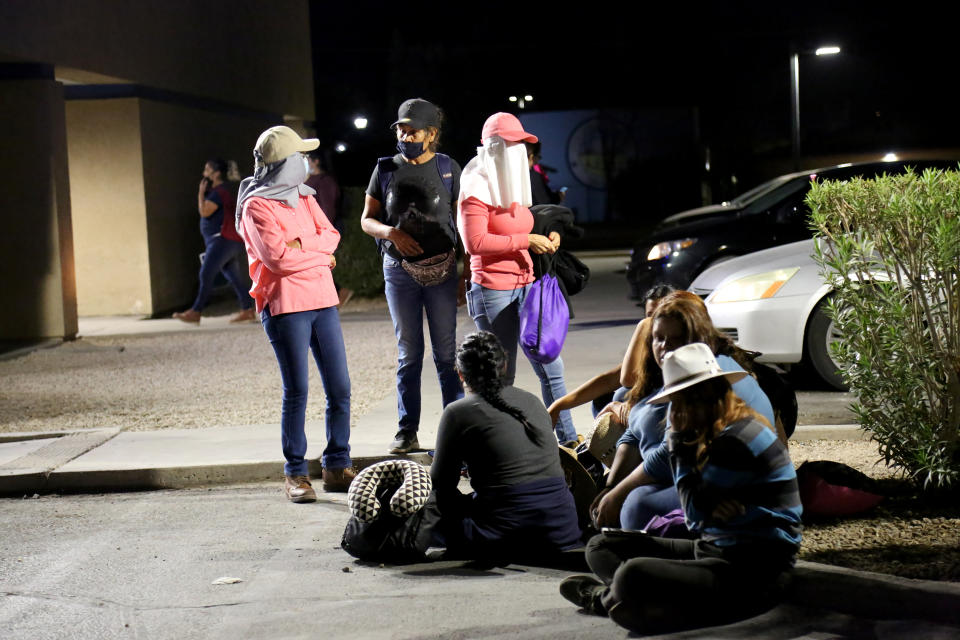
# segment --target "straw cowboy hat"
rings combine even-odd
[[[738,381],[748,374],[744,371],[725,371],[721,369],[709,347],[703,343],[692,343],[679,348],[664,355],[662,370],[664,381],[664,387],[662,391],[648,400],[650,404],[668,403],[672,394],[712,378],[724,377],[731,383]]]

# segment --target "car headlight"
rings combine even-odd
[[[696,238],[687,238],[678,240],[662,242],[657,244],[652,247],[647,255],[647,261],[653,261],[667,257],[673,253],[687,248],[694,244],[697,240]]]
[[[708,297],[708,301],[712,303],[739,302],[769,298],[774,296],[785,283],[799,271],[799,267],[794,267],[775,270],[759,274],[743,277],[730,282],[720,287]]]

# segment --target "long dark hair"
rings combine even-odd
[[[502,377],[506,361],[506,355],[498,339],[492,332],[480,331],[468,335],[457,349],[455,365],[467,386],[495,408],[513,417],[523,425],[529,439],[537,444],[539,436],[535,428],[527,419],[521,410],[508,404],[499,393],[504,386]]]

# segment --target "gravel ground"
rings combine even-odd
[[[0,432],[41,431],[114,426],[136,430],[272,423],[279,422],[280,381],[273,352],[258,323],[224,330],[87,338],[0,363]],[[906,491],[894,470],[877,463],[877,446],[869,441],[817,441],[792,443],[791,454],[796,466],[807,460],[835,460],[883,481],[898,495],[863,517],[814,523],[806,527],[801,555],[803,559],[918,578],[960,581],[960,509],[956,499],[934,500]],[[381,301],[351,301],[349,313],[362,313],[362,320],[343,324],[352,385],[352,418],[354,423],[393,390],[396,348],[391,324]],[[308,417],[322,417],[325,398],[316,368],[311,366]]]
[[[278,423],[281,392],[280,377],[273,351],[258,322],[219,331],[190,331],[164,334],[88,337],[53,348],[37,350],[23,357],[0,362],[0,432],[51,431],[76,428],[117,427],[136,430]],[[392,390],[396,364],[396,344],[388,314],[366,313],[362,321],[342,323],[352,387],[352,421],[359,419]],[[324,411],[324,395],[317,367],[311,366],[307,419],[321,419]],[[383,304],[358,301],[353,312],[378,311]]]

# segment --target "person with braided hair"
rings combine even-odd
[[[457,350],[455,364],[466,393],[464,398],[449,404],[441,417],[431,474],[442,516],[438,530],[448,551],[456,555],[505,559],[547,554],[577,547],[581,537],[573,496],[566,485],[550,417],[541,401],[531,393],[503,384],[507,356],[493,332],[481,331],[467,336]],[[468,467],[473,494],[465,496],[457,489],[463,464]]]

